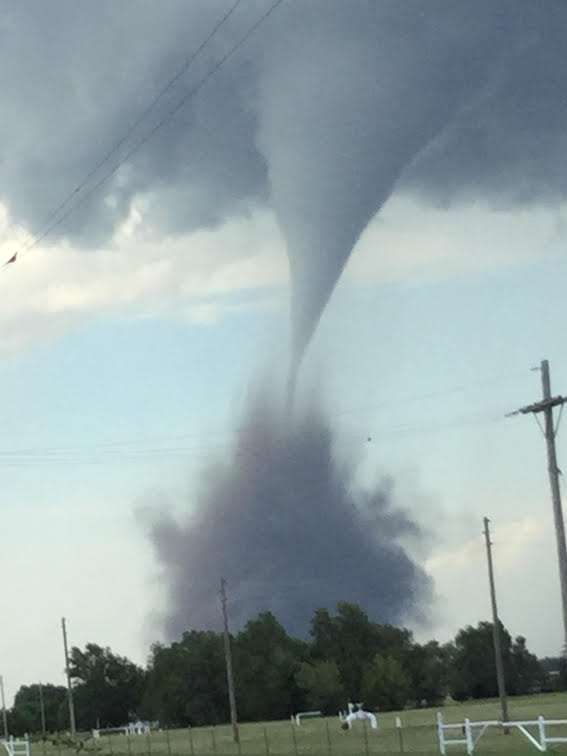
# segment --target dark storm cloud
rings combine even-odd
[[[449,203],[460,197],[486,197],[497,204],[522,202],[553,203],[565,197],[567,49],[563,42],[567,25],[567,6],[558,0],[478,0],[472,3],[443,0],[303,0],[286,0],[239,52],[174,119],[57,231],[85,243],[101,243],[127,214],[133,198],[143,193],[148,203],[147,220],[158,233],[173,233],[217,222],[262,203],[274,208],[288,244],[293,286],[293,342],[296,359],[301,354],[360,233],[397,185],[436,203]],[[3,148],[0,196],[16,218],[37,231],[58,198],[65,196],[132,121],[206,35],[231,2],[216,0],[86,3],[23,0],[3,8],[0,20],[2,116],[0,126]],[[269,5],[268,0],[244,1],[186,77],[180,80],[148,120],[148,129],[219,59]]]
[[[159,513],[153,516],[152,538],[167,590],[166,629],[173,638],[188,628],[219,627],[218,581],[223,574],[230,582],[232,622],[238,628],[259,611],[272,610],[292,634],[305,635],[314,609],[323,606],[332,607],[342,599],[360,603],[375,620],[394,622],[423,616],[430,596],[430,581],[403,548],[408,538],[421,539],[419,528],[392,501],[392,488],[386,483],[367,493],[356,489],[353,464],[337,459],[332,430],[321,409],[300,410],[292,422],[276,408],[271,396],[266,392],[254,395],[244,414],[243,424],[226,459],[211,467],[204,477],[200,496],[193,503],[193,515],[181,525]]]

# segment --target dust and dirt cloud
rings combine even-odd
[[[271,610],[291,633],[305,637],[313,610],[322,606],[332,607],[340,600],[358,602],[376,620],[394,622],[426,618],[432,593],[429,579],[407,550],[407,542],[422,540],[421,530],[395,502],[395,492],[387,480],[366,491],[356,487],[356,465],[350,454],[340,455],[336,436],[321,406],[299,406],[293,418],[284,413],[269,391],[255,391],[246,406],[241,426],[227,455],[204,471],[199,497],[192,504],[192,513],[183,523],[159,511],[150,516],[151,536],[167,595],[166,629],[173,638],[188,628],[219,627],[218,590],[221,574],[230,584],[231,621],[236,629],[260,611]]]

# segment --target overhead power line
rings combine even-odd
[[[46,465],[53,466],[62,465],[109,464],[168,460],[196,455],[201,456],[217,455],[227,447],[225,442],[160,447],[159,446],[134,448],[123,447],[119,445],[106,449],[97,449],[96,447],[28,449],[0,450],[0,467],[25,467]],[[372,439],[379,441],[403,439],[451,430],[480,427],[497,422],[504,422],[501,418],[480,415],[457,418],[447,423],[387,427],[378,428],[372,432]],[[245,455],[257,455],[257,450],[246,444],[237,445],[234,452]],[[367,426],[358,428],[359,439],[365,439],[368,435]],[[269,452],[261,456],[266,461],[270,461]]]
[[[271,423],[254,419],[236,426],[212,429],[206,431],[177,433],[133,438],[103,439],[85,443],[44,446],[35,446],[0,448],[0,467],[25,467],[41,465],[72,465],[146,462],[150,459],[163,461],[169,459],[174,460],[195,455],[203,456],[214,455],[227,448],[227,444],[234,446],[234,438],[244,431],[261,430]],[[389,406],[398,406],[401,402],[406,403],[427,401],[450,395],[457,391],[465,393],[517,378],[520,374],[510,374],[491,377],[472,383],[421,394],[393,397],[381,402],[324,414],[326,421],[338,424],[352,441],[354,433],[359,440],[364,439],[380,441],[402,440],[413,437],[454,430],[478,427],[505,421],[499,412],[485,410],[453,417],[425,419],[421,422],[400,422],[375,426],[341,421],[342,417],[363,412],[367,417],[371,411],[378,411]],[[248,450],[241,443],[243,453],[254,453]]]
[[[186,60],[183,65],[150,102],[115,144],[104,154],[78,184],[60,203],[52,212],[34,238],[17,251],[6,264],[16,261],[17,257],[33,248],[44,235],[48,233],[52,223],[64,209],[79,193],[100,169],[121,147],[173,86],[189,69],[197,57],[209,43],[234,12],[242,0],[236,0],[229,10],[222,16],[205,39],[198,47]]]
[[[40,231],[26,244],[15,252],[3,267],[14,262],[35,247],[74,212],[98,189],[107,181],[167,123],[183,108],[192,97],[196,96],[208,82],[234,55],[269,17],[284,0],[276,0],[248,29],[245,33],[217,62],[168,112],[115,163],[113,167],[81,195],[81,190],[85,188],[89,181],[110,158],[115,154],[141,123],[146,116],[189,68],[195,59],[209,43],[234,12],[242,0],[237,0],[230,9],[217,23],[206,39],[147,107],[119,141],[105,154],[80,183],[60,204],[52,213]],[[72,203],[64,213],[59,213]]]
[[[86,449],[103,451],[108,450],[112,451],[118,447],[146,446],[152,449],[161,444],[177,445],[182,442],[194,439],[199,440],[229,436],[251,429],[260,429],[268,424],[264,421],[250,421],[231,427],[220,427],[203,431],[176,433],[141,438],[103,439],[84,444],[47,447],[49,452],[66,452],[70,450],[79,451]],[[426,402],[430,400],[449,396],[455,393],[469,393],[504,382],[511,382],[521,377],[520,372],[506,375],[500,375],[467,384],[451,386],[424,394],[401,394],[376,403],[369,403],[331,412],[324,412],[326,420],[335,420],[349,415],[360,414],[368,415],[371,411],[381,410],[388,407],[398,407],[400,403]],[[486,411],[460,417],[456,422],[473,422],[477,420],[501,420],[502,418]],[[410,431],[424,427],[424,423],[413,422],[384,426],[391,431]],[[27,447],[17,451],[13,449],[5,450],[0,449],[0,455],[19,453],[31,454],[46,451],[43,447]],[[448,424],[425,424],[427,428],[451,427],[455,422],[455,418],[450,418]],[[344,424],[344,427],[360,427],[358,426]]]
[[[218,428],[205,431],[119,439],[106,439],[84,443],[49,446],[30,446],[19,448],[0,449],[0,467],[15,467],[50,464],[101,464],[145,461],[149,459],[174,459],[196,454],[201,455],[217,454],[236,436],[244,431],[265,428],[269,423],[258,420],[231,427]],[[354,433],[360,438],[374,438],[378,441],[407,438],[469,427],[477,427],[504,421],[500,414],[484,410],[449,418],[388,424],[376,427],[342,422],[341,417],[357,413],[368,413],[391,405],[396,407],[400,403],[421,402],[452,394],[456,391],[469,392],[504,381],[512,381],[517,375],[497,376],[472,383],[423,394],[409,395],[391,398],[385,401],[325,414],[326,421],[339,421],[339,425],[350,434]]]

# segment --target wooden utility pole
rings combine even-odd
[[[226,580],[221,577],[220,586],[220,591],[224,631],[224,641],[226,668],[229,698],[231,721],[233,731],[234,741],[239,744],[239,731],[237,717],[237,712],[233,678],[230,639],[228,623],[226,587]]]
[[[45,711],[43,695],[43,687],[41,681],[39,684],[39,695],[40,709],[41,721],[42,735],[45,736],[46,732],[46,728]]]
[[[547,447],[548,471],[552,498],[557,547],[562,604],[564,639],[564,654],[567,654],[567,550],[559,480],[560,471],[557,462],[555,440],[558,427],[554,425],[553,407],[562,406],[567,402],[567,398],[560,396],[551,397],[551,389],[549,365],[548,360],[543,360],[540,365],[543,397],[542,401],[523,407],[509,415],[543,413],[545,422],[543,430]]]
[[[62,627],[65,661],[65,668],[67,681],[69,714],[70,720],[70,729],[71,737],[75,739],[76,732],[75,713],[74,708],[73,691],[71,681],[69,662],[68,648],[66,626],[66,622],[65,618],[62,618]]]
[[[5,702],[5,697],[3,680],[3,676],[0,675],[0,691],[2,707],[3,724],[4,734],[4,739],[8,741],[8,729],[7,714]]]
[[[498,614],[496,596],[492,554],[492,544],[490,540],[489,520],[486,516],[484,519],[484,532],[486,544],[487,558],[493,621],[493,641],[495,657],[498,690],[501,705],[502,721],[509,722],[504,670],[501,643],[500,624]],[[510,731],[506,729],[507,734]]]

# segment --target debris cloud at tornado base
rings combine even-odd
[[[150,515],[150,533],[166,594],[165,631],[173,639],[189,628],[219,628],[218,582],[222,575],[229,581],[231,623],[236,630],[260,611],[272,611],[291,634],[305,638],[314,609],[324,606],[332,609],[341,599],[359,603],[372,618],[380,622],[424,621],[433,592],[430,580],[405,547],[408,541],[422,541],[423,533],[404,510],[393,503],[393,486],[387,481],[362,491],[356,484],[356,464],[351,454],[341,456],[336,449],[340,442],[321,406],[297,406],[293,419],[283,413],[269,390],[255,391],[245,406],[241,425],[227,454],[203,471],[200,491],[186,520],[177,520],[161,511]]]

